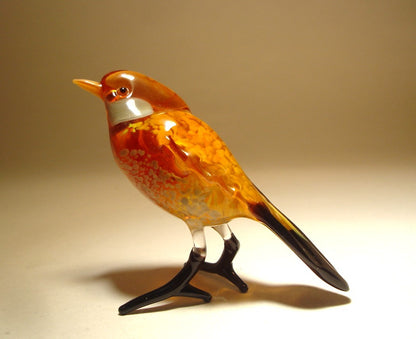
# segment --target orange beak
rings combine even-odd
[[[77,85],[83,89],[99,97],[100,98],[102,98],[102,85],[99,83],[95,81],[90,80],[78,79],[73,79],[73,83]]]

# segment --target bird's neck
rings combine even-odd
[[[150,103],[142,99],[138,98],[126,98],[109,103],[106,103],[106,106],[108,114],[108,119],[110,126],[114,126],[120,123],[130,121],[148,116],[154,113],[154,109]]]

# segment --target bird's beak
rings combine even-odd
[[[100,98],[102,98],[102,85],[99,83],[95,81],[90,80],[78,79],[73,79],[73,83],[77,85],[83,89],[99,97]]]

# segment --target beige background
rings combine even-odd
[[[414,1],[221,1],[0,1],[1,83],[2,102],[0,119],[1,247],[1,292],[0,336],[41,338],[50,337],[168,337],[198,335],[209,338],[217,333],[254,334],[253,316],[258,327],[281,334],[292,333],[295,325],[299,335],[317,332],[322,338],[334,331],[351,338],[360,325],[362,333],[414,335],[415,274],[416,114],[416,5]],[[252,288],[248,295],[240,296],[221,280],[205,277],[199,283],[215,296],[212,304],[178,308],[181,303],[130,317],[118,317],[114,309],[126,300],[164,282],[177,271],[192,246],[184,224],[151,205],[131,188],[112,162],[103,103],[72,85],[71,78],[99,79],[113,69],[132,69],[146,74],[173,88],[188,102],[194,114],[209,123],[221,135],[248,174],[276,204],[286,211],[331,259],[353,288],[350,293],[340,294],[321,283],[268,232],[244,220],[235,221],[235,229],[244,247],[236,264]]]
[[[269,164],[272,159],[278,164],[283,162],[368,163],[381,160],[385,162],[414,160],[416,147],[415,87],[416,83],[415,5],[414,1],[345,1],[303,1],[299,2],[253,1],[127,1],[117,5],[112,1],[97,2],[73,1],[61,4],[52,1],[28,2],[1,1],[2,40],[1,87],[3,95],[1,134],[2,165],[11,170],[26,171],[29,163],[41,171],[101,165],[108,160],[103,107],[98,101],[81,92],[70,82],[75,76],[99,80],[106,73],[115,69],[131,69],[150,75],[174,89],[188,102],[193,112],[218,130],[240,161],[246,164],[257,162]]]

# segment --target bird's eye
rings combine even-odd
[[[124,96],[123,97],[128,95],[129,91],[126,87],[121,87],[117,90],[117,94],[120,96]]]

